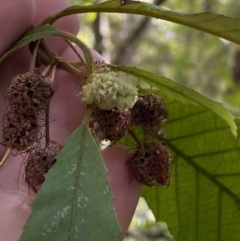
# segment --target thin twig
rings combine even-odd
[[[5,153],[1,161],[0,162],[0,166],[3,165],[3,164],[10,154],[12,149],[10,148],[8,148]]]
[[[141,146],[141,142],[140,142],[135,134],[131,129],[129,132],[133,138],[137,143],[140,147]]]
[[[75,47],[73,45],[69,40],[65,39],[65,40],[67,43],[71,48],[80,60],[83,64],[86,68],[86,63],[84,59],[82,57],[77,51]]]
[[[50,140],[50,134],[49,119],[50,105],[50,101],[49,101],[46,107],[45,116],[45,136],[46,134],[45,141],[45,147],[47,148],[49,144]]]
[[[52,69],[52,64],[48,65],[42,72],[42,76],[45,76],[50,69],[51,67]]]
[[[45,147],[47,148],[48,144],[49,146],[50,138],[50,132],[49,121],[50,105],[50,99],[46,107],[45,118],[45,136],[46,134],[45,141]],[[54,82],[56,67],[56,65],[53,65],[51,71],[50,77],[51,85],[51,89]]]
[[[31,60],[30,67],[30,71],[33,72],[34,72],[35,68],[36,60],[38,52],[39,46],[41,40],[38,40],[34,47],[34,48]]]

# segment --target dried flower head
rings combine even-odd
[[[123,110],[116,108],[114,108],[110,110],[101,110],[101,109],[97,107],[93,109],[92,116],[90,123],[90,128],[97,141],[100,142],[104,140],[107,140],[111,141],[116,142],[122,138],[123,136],[127,136],[129,131],[131,127],[132,122],[131,118],[131,114],[129,109]]]
[[[45,110],[48,103],[53,94],[51,82],[48,78],[32,72],[27,72],[27,73],[16,76],[12,81],[10,86],[5,94],[6,98],[9,103],[10,107],[20,113],[29,114],[40,112]]]
[[[168,185],[170,177],[170,168],[171,160],[168,154],[166,147],[160,142],[149,141],[143,143],[139,146],[135,152],[128,156],[127,160],[127,164],[129,167],[131,178],[135,178],[140,183],[148,186],[159,185]]]
[[[45,179],[44,175],[47,173],[54,164],[56,162],[56,158],[55,158],[61,148],[62,147],[58,144],[54,143],[54,145],[52,145],[44,149],[40,148],[38,148],[31,152],[27,160],[27,162],[25,168],[25,180],[29,186],[33,191],[37,193]]]
[[[83,86],[82,91],[79,95],[84,102],[88,104],[93,104],[97,105],[100,109],[109,110],[113,109],[115,107],[122,109],[132,108],[137,100],[137,88],[130,84],[128,84],[121,80],[117,77],[117,73],[113,72],[109,72],[105,73],[95,73],[89,76],[87,80],[85,85]]]
[[[144,128],[150,128],[152,127],[161,125],[165,123],[168,118],[168,112],[164,104],[164,103],[163,99],[151,93],[147,93],[147,94],[139,96],[138,101],[137,101],[132,109],[132,113],[133,123],[136,125],[140,125]]]
[[[13,149],[15,149],[19,151],[22,151],[30,147],[37,140],[40,129],[37,119],[35,115],[28,115],[18,114],[14,113],[16,114],[6,114],[3,119],[2,128],[2,142],[7,146]]]

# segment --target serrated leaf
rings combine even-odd
[[[3,55],[2,55],[0,59],[0,63],[11,53],[24,46],[28,44],[33,41],[47,37],[52,36],[58,33],[59,31],[58,29],[50,25],[45,25],[40,27],[31,29],[26,32],[18,42],[16,42],[14,46],[8,51]]]
[[[190,88],[177,82],[167,78],[135,67],[121,66],[114,66],[117,70],[135,76],[139,81],[149,85],[150,89],[148,90],[152,92],[157,92],[160,96],[164,97],[185,103],[193,104],[199,106],[201,106],[216,113],[219,116],[229,125],[232,132],[235,137],[237,136],[237,127],[234,121],[234,117],[227,108],[226,108],[220,103],[212,100],[204,96]],[[141,85],[138,87],[141,88]]]
[[[83,126],[77,129],[66,142],[65,145],[57,157],[57,162],[46,176],[46,180],[32,204],[32,213],[25,227],[22,235],[19,241],[38,241],[47,240],[51,241],[55,240],[62,241],[94,241],[97,239],[103,241],[116,240],[121,232],[118,225],[114,210],[111,205],[113,198],[106,176],[107,170],[101,157],[99,149],[88,129]]]
[[[181,103],[175,101],[166,103],[169,112],[170,118],[164,127],[167,135],[166,140],[167,145],[174,153],[174,160],[171,179],[169,187],[164,188],[158,187],[154,187],[150,188],[144,187],[142,195],[146,200],[153,212],[157,220],[166,221],[172,234],[174,235],[174,240],[181,241],[223,241],[227,240],[231,241],[240,240],[239,224],[240,222],[240,191],[239,187],[240,179],[240,140],[234,140],[225,122],[212,112],[200,107]],[[240,121],[237,119],[237,125],[240,126]]]
[[[132,2],[122,7],[119,2],[114,0],[115,1],[108,1],[103,3],[87,6],[74,6],[70,7],[65,10],[58,13],[46,19],[43,24],[46,23],[51,23],[55,21],[60,17],[78,13],[97,12],[124,13],[128,13],[147,16],[172,22],[187,26],[192,28],[206,32],[228,40],[235,43],[240,44],[240,19],[228,17],[223,15],[212,13],[205,12],[205,13],[192,14],[180,13],[175,12],[166,10],[158,6],[145,2],[140,2],[136,1],[136,3]]]

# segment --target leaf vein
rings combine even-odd
[[[167,142],[167,143],[172,150],[178,155],[184,159],[188,164],[198,171],[208,179],[214,184],[221,190],[233,199],[238,203],[240,203],[240,197],[239,197],[219,181],[205,169],[196,163],[192,160],[192,157],[189,157],[183,153],[173,145],[169,142]]]

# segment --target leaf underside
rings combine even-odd
[[[200,240],[210,241],[240,240],[239,224],[240,222],[240,191],[239,187],[240,179],[240,140],[233,140],[226,124],[209,111],[199,108],[187,105],[181,105],[176,102],[172,102],[168,107],[171,114],[171,120],[166,124],[167,142],[169,147],[173,150],[175,155],[170,186],[167,188],[162,188],[144,189],[143,194],[152,209],[158,220],[165,220],[170,226],[171,231],[173,232],[176,240],[181,241]],[[239,119],[236,124],[240,125]]]
[[[172,170],[172,175],[169,187],[144,187],[142,194],[158,221],[164,221],[168,224],[170,231],[174,236],[174,240],[181,241],[213,241],[240,240],[239,224],[240,222],[240,191],[239,187],[240,179],[240,140],[233,139],[227,124],[214,113],[201,107],[187,104],[182,104],[174,100],[164,99],[169,112],[170,119],[164,126],[166,133],[165,141],[172,152],[174,158]],[[124,143],[130,146],[133,146],[133,140],[127,138]],[[240,126],[240,121],[237,119],[237,125]],[[144,137],[139,130],[139,136]]]
[[[97,239],[103,241],[116,240],[121,232],[119,228],[115,213],[111,205],[113,199],[106,176],[107,170],[101,157],[99,149],[94,140],[91,134],[87,128],[79,127],[70,137],[57,157],[57,162],[46,176],[46,181],[41,188],[32,205],[32,213],[24,229],[23,235],[21,236],[20,241],[38,241],[47,240],[51,241],[55,240],[62,241],[95,241]]]

